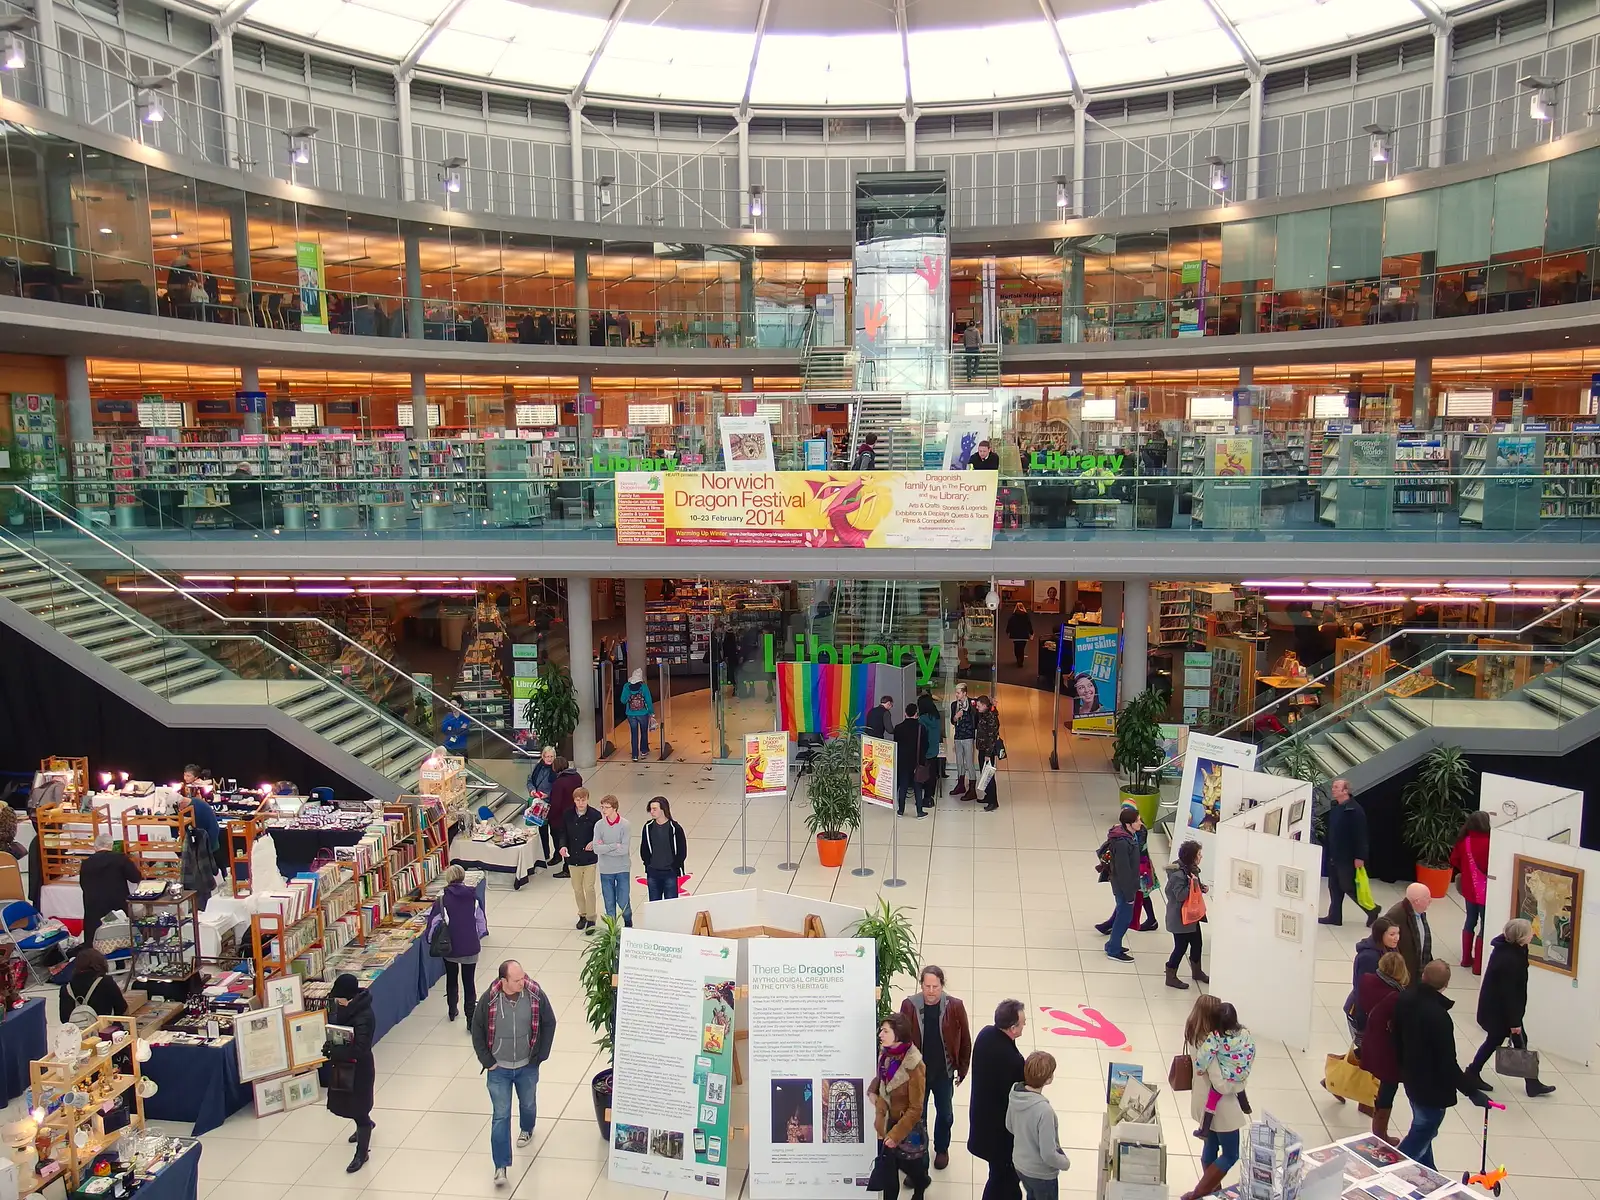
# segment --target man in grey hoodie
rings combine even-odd
[[[1070,1169],[1070,1161],[1060,1146],[1057,1117],[1050,1103],[1041,1093],[1052,1080],[1056,1069],[1056,1060],[1049,1052],[1035,1051],[1024,1062],[1024,1082],[1013,1086],[1009,1096],[1005,1123],[1014,1140],[1013,1165],[1028,1200],[1059,1200],[1059,1172]]]

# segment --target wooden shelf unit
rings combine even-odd
[[[99,1109],[109,1100],[131,1091],[134,1101],[129,1113],[129,1124],[142,1130],[145,1126],[134,1017],[102,1016],[83,1033],[83,1045],[98,1045],[120,1027],[128,1034],[116,1048],[105,1053],[92,1053],[81,1063],[69,1065],[51,1056],[30,1062],[30,1107],[48,1110],[39,1127],[51,1133],[51,1158],[62,1163],[63,1172],[42,1183],[30,1171],[19,1171],[20,1194],[34,1194],[58,1179],[65,1179],[68,1194],[75,1190],[96,1156],[119,1139],[121,1130],[106,1133]],[[55,1102],[72,1093],[88,1093],[91,1103],[79,1108]],[[126,1050],[130,1071],[120,1073],[114,1066],[117,1054]],[[75,1134],[85,1128],[89,1139],[85,1146],[76,1146]]]
[[[126,812],[120,819],[124,851],[135,862],[145,879],[181,880],[183,850],[190,832],[195,828],[193,808],[185,805],[177,813],[169,815],[137,815]],[[141,831],[163,829],[170,832],[170,837],[147,841],[140,838]]]
[[[251,951],[254,967],[257,998],[264,997],[266,980],[289,974],[292,962],[306,952],[324,947],[324,931],[322,910],[319,905],[297,921],[287,922],[277,913],[258,913],[251,918]],[[302,941],[309,929],[312,940]]]
[[[69,779],[64,789],[66,799],[74,802],[89,792],[88,757],[50,756],[41,760],[40,771],[51,773],[69,773]]]
[[[76,879],[83,860],[95,852],[97,840],[103,832],[109,834],[110,822],[103,811],[95,809],[83,813],[69,803],[38,808],[35,815],[39,838],[38,861],[43,883],[48,884]]]

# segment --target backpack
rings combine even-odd
[[[82,1030],[87,1030],[99,1020],[99,1013],[90,1005],[90,1000],[105,976],[98,976],[88,991],[74,1006],[68,1016],[68,1022]]]
[[[628,712],[644,712],[647,706],[642,690],[635,689],[630,692],[626,705]]]
[[[1097,881],[1103,883],[1109,882],[1111,873],[1111,840],[1109,836],[1096,851],[1097,860],[1096,865]]]

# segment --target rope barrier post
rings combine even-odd
[[[894,888],[905,886],[906,881],[898,876],[898,825],[901,818],[897,813],[893,819],[891,843],[891,863],[889,872],[883,883],[885,887]]]

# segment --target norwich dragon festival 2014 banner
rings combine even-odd
[[[943,471],[850,471],[842,472],[626,472],[615,475],[618,545],[710,545],[745,547],[951,549],[990,549],[998,473]]]

